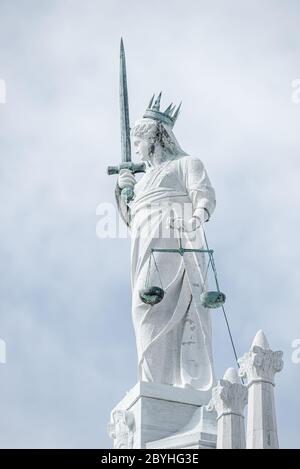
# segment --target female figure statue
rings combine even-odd
[[[146,164],[145,174],[137,181],[131,171],[124,169],[120,171],[116,191],[117,202],[121,216],[130,228],[132,241],[131,258],[132,302],[132,314],[137,346],[140,380],[183,387],[190,387],[209,392],[214,383],[213,359],[212,355],[210,310],[202,306],[195,292],[205,290],[205,259],[203,253],[186,253],[182,256],[174,253],[155,252],[155,259],[149,270],[149,258],[152,248],[178,248],[178,233],[182,235],[183,247],[196,248],[204,248],[201,225],[209,220],[215,208],[215,193],[203,164],[199,159],[189,156],[182,150],[175,137],[172,128],[178,115],[179,109],[173,114],[174,109],[170,105],[164,113],[160,111],[160,94],[152,106],[152,99],[142,119],[135,123],[131,133],[134,148],[137,154]],[[165,296],[158,304],[150,305],[142,301],[140,294],[146,283],[150,285],[158,285],[159,280],[163,286]],[[121,190],[129,185],[134,189],[134,199],[127,204],[121,197]]]

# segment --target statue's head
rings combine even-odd
[[[132,140],[135,153],[140,156],[142,160],[150,160],[154,155],[159,156],[157,155],[163,156],[167,159],[177,157],[180,152],[179,146],[171,129],[168,129],[159,121],[148,118],[144,118],[135,122],[132,132]]]
[[[163,112],[160,111],[160,104],[161,92],[152,107],[154,96],[152,98],[145,113],[143,118],[135,122],[134,126],[131,133],[135,152],[145,161],[150,161],[154,159],[158,162],[177,158],[186,154],[181,148],[175,137],[172,128],[179,114],[180,106],[177,109],[173,115],[175,107],[170,106]]]

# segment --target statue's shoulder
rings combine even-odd
[[[176,160],[179,166],[180,166],[183,168],[203,168],[203,164],[200,158],[194,156],[188,155],[184,155],[182,156]]]

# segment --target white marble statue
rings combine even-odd
[[[146,164],[146,173],[137,181],[133,173],[125,168],[121,170],[118,179],[116,193],[119,211],[130,229],[132,241],[131,258],[132,298],[132,314],[137,346],[140,380],[208,391],[215,385],[213,366],[210,310],[203,307],[199,300],[200,294],[205,286],[206,259],[203,253],[186,253],[182,256],[174,253],[157,252],[149,270],[149,258],[151,248],[178,248],[178,232],[182,233],[184,248],[203,248],[201,224],[209,220],[215,208],[215,193],[203,164],[200,159],[187,155],[180,147],[171,129],[176,119],[168,119],[168,114],[160,112],[156,102],[157,112],[149,112],[133,126],[131,133],[133,145],[136,153]],[[165,293],[161,302],[152,306],[143,302],[139,293],[145,286],[147,279],[149,285],[160,286],[160,280]],[[134,199],[127,204],[121,196],[121,189],[129,186],[134,188]]]

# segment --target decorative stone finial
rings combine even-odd
[[[245,353],[238,361],[240,365],[240,376],[248,378],[247,379],[249,387],[251,382],[259,380],[269,382],[274,385],[274,377],[275,373],[281,371],[283,367],[283,359],[282,361],[283,352],[279,351],[272,351],[267,340],[265,335],[261,329],[257,333],[254,339],[249,352]]]
[[[228,368],[224,374],[224,375],[223,379],[229,381],[229,382],[234,383],[241,384],[241,381],[235,368],[231,367],[229,368]]]
[[[260,329],[256,334],[254,338],[252,343],[252,347],[256,345],[264,349],[269,350],[270,348],[268,341],[262,329]]]

